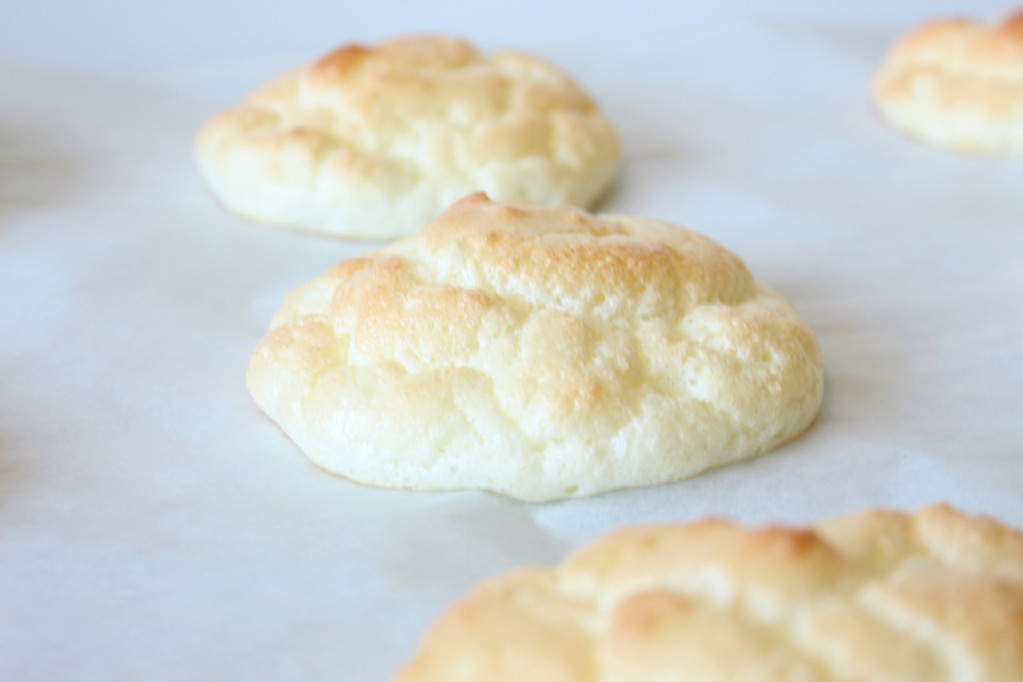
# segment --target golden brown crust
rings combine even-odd
[[[507,52],[484,56],[463,40],[433,36],[415,36],[386,42],[371,48],[355,45],[341,47],[308,66],[270,81],[237,106],[210,120],[199,133],[195,145],[200,166],[214,193],[231,209],[250,218],[290,227],[336,235],[381,238],[412,233],[456,199],[481,189],[500,199],[587,206],[607,187],[617,167],[619,151],[615,132],[590,99],[567,75],[533,57]]]
[[[969,152],[1023,154],[1023,15],[1022,11],[993,26],[986,26],[966,19],[953,19],[932,22],[907,35],[893,46],[873,82],[874,100],[888,120],[908,134],[938,146]]]
[[[744,529],[722,521],[621,529],[574,554],[560,568],[522,571],[485,583],[452,607],[428,631],[415,658],[394,678],[401,682],[495,682],[536,679],[552,682],[651,682],[661,680],[780,682],[866,682],[877,679],[904,682],[1015,682],[1023,678],[1023,535],[989,518],[968,516],[941,504],[912,514],[890,511],[869,511],[802,529],[786,528]]]
[[[788,304],[756,283],[739,258],[704,237],[661,221],[619,216],[593,216],[574,209],[496,204],[480,194],[460,201],[417,235],[343,263],[288,296],[250,363],[249,387],[260,406],[321,466],[367,484],[418,489],[482,488],[537,501],[671,481],[765,452],[803,432],[818,411],[822,389],[821,353],[814,337]]]

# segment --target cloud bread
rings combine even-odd
[[[895,43],[873,81],[873,94],[878,108],[890,122],[911,136],[940,147],[966,152],[996,154],[1023,154],[1023,11],[992,27],[961,19],[937,21],[925,25]]]
[[[788,303],[755,282],[739,258],[704,237],[666,222],[621,216],[594,216],[575,209],[499,204],[475,194],[455,204],[416,236],[337,264],[330,271],[288,295],[250,361],[247,385],[258,404],[318,465],[363,483],[387,487],[428,490],[485,489],[526,500],[543,501],[675,480],[768,451],[802,432],[817,413],[822,393],[821,356],[816,340]]]
[[[930,506],[914,514],[872,510],[805,529],[771,527],[752,531],[719,520],[618,530],[581,550],[556,569],[529,568],[486,582],[456,604],[430,628],[413,660],[393,678],[398,682],[493,682],[531,680],[550,682],[665,682],[689,680],[704,682],[1017,682],[1023,679],[1023,535],[989,518],[967,516],[947,506]]]
[[[196,138],[197,161],[211,189],[229,209],[254,220],[330,235],[377,239],[413,234],[456,199],[483,190],[496,199],[587,206],[603,192],[614,176],[620,156],[616,133],[591,99],[565,74],[536,58],[508,51],[484,56],[468,43],[453,38],[419,36],[396,39],[371,48],[354,45],[343,46],[312,64],[275,79],[205,125]]]

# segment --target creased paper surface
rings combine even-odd
[[[0,420],[0,680],[383,680],[410,655],[423,628],[453,599],[487,576],[528,564],[555,562],[583,543],[619,525],[720,515],[752,523],[803,522],[873,506],[912,508],[940,499],[1023,527],[1023,161],[957,156],[908,141],[882,123],[868,105],[867,80],[893,33],[809,26],[723,25],[598,45],[553,46],[543,56],[567,68],[598,98],[621,132],[627,163],[601,210],[665,218],[709,235],[742,256],[757,278],[789,298],[822,341],[827,381],[823,413],[803,438],[765,457],[671,485],[533,507],[483,493],[409,493],[363,488],[318,470],[255,408],[243,388],[246,361],[285,292],[372,245],[331,241],[250,225],[227,214],[203,191],[191,158],[191,134],[205,118],[290,62],[284,59],[121,80],[0,65]]]

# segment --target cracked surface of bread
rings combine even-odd
[[[882,114],[895,126],[911,136],[940,147],[974,153],[1023,155],[1023,12],[1019,12],[992,26],[962,19],[936,21],[923,26],[898,41],[891,49],[873,81],[874,100]]]
[[[343,262],[287,296],[250,362],[247,385],[260,407],[320,466],[368,485],[425,490],[486,489],[522,499],[541,501],[672,481],[765,452],[801,433],[817,413],[823,389],[819,344],[789,304],[756,283],[740,259],[702,235],[656,220],[618,216],[594,216],[577,209],[498,204],[475,194],[455,204],[417,235]]]
[[[616,133],[590,97],[566,74],[534,57],[507,51],[485,56],[464,40],[433,36],[416,36],[393,40],[371,48],[354,45],[343,46],[314,63],[278,77],[249,95],[241,104],[214,117],[197,134],[196,151],[200,169],[213,192],[231,211],[258,221],[330,235],[376,239],[412,234],[454,201],[478,190],[498,199],[587,207],[608,187],[616,171],[620,155]]]
[[[801,529],[775,527],[749,530],[718,520],[625,529],[611,533],[579,551],[556,569],[527,569],[486,582],[455,604],[429,629],[412,661],[395,675],[396,682],[494,682],[528,680],[553,682],[668,682],[676,680],[774,682],[1017,682],[1023,678],[1023,534],[986,517],[970,517],[941,504],[912,513],[872,510]]]

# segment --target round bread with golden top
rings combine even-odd
[[[911,136],[940,147],[965,152],[991,154],[1023,154],[1023,12],[1019,12],[992,27],[963,19],[943,20],[924,25],[895,44],[873,80],[874,99],[880,111],[895,126]]]
[[[343,46],[309,66],[281,76],[251,94],[240,105],[215,117],[200,130],[196,142],[198,163],[213,193],[232,211],[256,221],[335,236],[382,239],[415,233],[455,200],[480,190],[497,199],[587,207],[608,187],[616,171],[620,154],[616,133],[590,97],[567,75],[534,57],[507,51],[484,56],[468,43],[454,38],[420,36],[397,39],[371,48],[354,45]]]
[[[776,527],[750,530],[717,520],[620,530],[589,545],[556,569],[530,568],[485,583],[455,605],[430,628],[413,660],[395,676],[396,682],[662,682],[692,680],[707,682],[1017,682],[1023,679],[1023,535],[990,518],[967,516],[947,506],[931,506],[914,514],[872,510],[802,529]]]
[[[740,259],[707,238],[662,221],[621,216],[593,216],[576,209],[497,204],[475,194],[455,204],[416,236],[341,263],[324,275],[288,295],[251,360],[247,383],[258,404],[318,465],[365,484],[420,490],[485,489],[525,500],[542,501],[678,480],[712,467],[759,455],[800,434],[817,414],[822,392],[821,356],[817,341],[789,304],[756,282]]]

